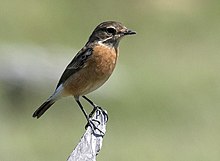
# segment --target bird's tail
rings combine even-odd
[[[54,94],[45,101],[33,114],[32,116],[38,118],[39,118],[53,105],[56,101],[62,97],[63,90],[63,86],[62,84],[55,90]]]
[[[55,100],[50,99],[52,100],[48,99],[50,100],[45,101],[33,114],[32,116],[37,118],[37,119],[41,117],[55,102]]]

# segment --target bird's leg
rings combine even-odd
[[[86,119],[89,123],[89,118],[81,103],[78,98],[76,101],[80,108],[86,118]]]
[[[89,101],[89,104],[93,106],[93,109],[89,115],[89,118],[91,118],[97,109],[98,108],[100,108],[102,111],[101,107],[100,107],[97,105],[91,100],[87,97],[86,96],[82,96],[88,103]]]
[[[91,119],[90,121],[90,118],[88,116],[81,103],[78,98],[77,100],[76,98],[76,101],[83,113],[86,118],[87,122],[88,122],[85,127],[87,128],[89,125],[91,127],[93,132],[97,129],[98,130],[102,133],[104,133],[99,129],[98,129],[92,121]]]
[[[106,116],[108,116],[104,110],[99,106],[94,103],[94,102],[84,95],[85,96],[81,96],[88,102],[89,102],[89,104],[93,106],[93,109],[89,115],[89,118],[91,118],[97,109],[100,109],[104,114],[105,112]]]

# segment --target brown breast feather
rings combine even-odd
[[[87,61],[85,64],[84,68],[83,68],[69,78],[64,85],[66,93],[68,93],[67,95],[81,96],[91,92],[98,88],[105,83],[112,73],[115,67],[117,59],[117,51],[115,48],[111,48],[103,45],[98,45],[93,48],[93,52],[91,56]]]

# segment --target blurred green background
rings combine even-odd
[[[111,79],[101,88],[88,96],[95,102],[107,110],[110,118],[107,127],[107,133],[100,153],[97,160],[102,161],[106,160],[111,161],[143,160],[150,161],[220,161],[220,155],[220,23],[220,1],[214,0],[149,0],[123,1],[117,0],[107,1],[39,0],[0,0],[0,161],[65,161],[78,142],[84,130],[85,120],[80,110],[72,98],[67,98],[59,101],[39,120],[33,119],[31,116],[35,109],[52,93],[61,74],[66,66],[75,54],[86,42],[93,29],[102,21],[111,20],[121,21],[128,27],[137,31],[137,35],[123,39],[120,45],[120,55],[118,65]],[[87,103],[83,101],[87,111],[91,110]]]

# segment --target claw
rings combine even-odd
[[[89,125],[91,127],[93,134],[98,134],[94,132],[96,131],[94,130],[98,130],[101,134],[102,135],[104,135],[104,132],[103,132],[98,128],[96,126],[93,122],[94,121],[98,122],[99,125],[100,123],[100,122],[96,120],[89,120],[85,127],[85,129],[87,129]]]

